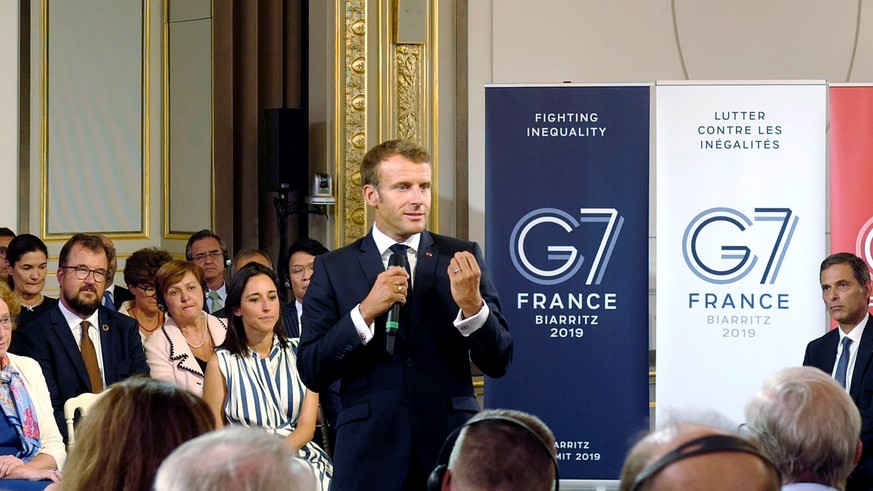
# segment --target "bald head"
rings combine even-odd
[[[659,491],[681,489],[705,489],[712,491],[744,490],[749,491],[779,491],[780,479],[773,465],[759,454],[757,448],[747,441],[726,431],[699,424],[678,424],[654,432],[642,439],[630,452],[622,470],[620,491]],[[644,479],[636,484],[641,475]]]

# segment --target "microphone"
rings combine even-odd
[[[386,351],[393,356],[394,350],[395,335],[399,329],[400,311],[401,304],[398,302],[393,304],[388,312],[385,327],[387,336],[386,341]],[[399,266],[406,269],[407,258],[405,254],[397,253],[393,253],[389,258],[388,263],[388,267]]]

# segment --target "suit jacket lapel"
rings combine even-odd
[[[107,309],[100,307],[98,311],[99,326],[96,326],[99,331],[101,347],[104,385],[107,387],[116,381],[110,368],[116,366],[111,358],[112,353],[115,353],[117,349],[115,345],[118,339],[114,332],[110,323],[109,314]]]
[[[863,379],[867,374],[870,361],[873,354],[873,316],[868,316],[868,320],[866,324],[859,344],[850,390],[850,394],[853,400],[857,403],[859,399]],[[873,376],[873,372],[869,375]]]
[[[416,257],[415,279],[412,289],[412,294],[409,300],[409,323],[410,327],[419,325],[422,311],[424,310],[421,305],[427,291],[430,290],[435,280],[436,271],[439,255],[439,250],[432,237],[426,230],[421,235],[419,246]]]
[[[365,237],[361,241],[359,248],[361,252],[359,256],[359,263],[365,276],[368,285],[372,286],[375,282],[378,275],[382,273],[385,269],[383,264],[381,255],[372,237],[372,232]]]
[[[51,328],[67,355],[80,381],[86,386],[90,386],[90,380],[79,347],[71,330],[59,307],[52,311]]]

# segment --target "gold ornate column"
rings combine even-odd
[[[381,141],[393,138],[403,138],[418,142],[431,150],[434,170],[433,203],[429,229],[433,230],[437,220],[438,169],[437,100],[437,32],[438,0],[427,0],[426,14],[421,21],[426,23],[426,42],[422,44],[397,44],[395,35],[398,0],[336,0],[337,23],[335,83],[336,97],[336,173],[337,177],[336,246],[345,245],[364,235],[368,227],[366,207],[362,197],[359,165],[367,149]],[[377,29],[377,36],[367,36],[371,25]],[[368,113],[368,107],[376,107],[376,114]],[[373,52],[379,53],[375,60],[368,54]]]
[[[336,245],[341,246],[353,241],[366,233],[366,209],[361,192],[361,178],[358,167],[368,147],[367,122],[367,47],[366,43],[367,25],[367,0],[338,1],[337,5],[337,67],[336,102],[337,140],[336,144],[337,168],[336,174],[339,178],[337,195]]]

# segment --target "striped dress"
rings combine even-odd
[[[306,388],[300,380],[296,365],[297,339],[290,340],[287,348],[282,349],[276,337],[268,358],[264,359],[254,352],[244,357],[237,357],[225,349],[217,349],[216,354],[220,369],[226,380],[227,395],[224,407],[225,414],[229,424],[250,427],[263,428],[282,437],[286,436],[294,430],[302,406]],[[326,453],[314,443],[310,441],[296,453],[298,457],[309,464],[320,483],[321,491],[327,491],[333,471],[332,463]]]

